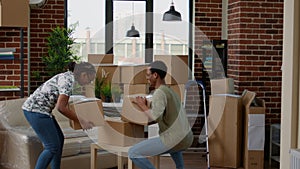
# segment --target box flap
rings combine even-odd
[[[94,101],[95,102],[88,102],[77,104],[74,107],[77,116],[78,116],[82,118],[87,119],[94,123],[95,126],[100,126],[104,125],[104,119],[102,105],[98,105],[102,103],[100,100],[98,102]]]
[[[246,107],[250,107],[250,106],[256,95],[256,94],[257,93],[253,92],[247,90],[244,90],[243,94],[242,95],[242,101],[244,106]]]

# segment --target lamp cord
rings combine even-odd
[[[132,26],[134,26],[134,2],[132,2]]]

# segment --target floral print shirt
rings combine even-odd
[[[69,96],[72,94],[73,85],[74,81],[74,76],[73,72],[69,71],[66,72],[62,73],[61,73],[54,76],[50,79],[44,83],[34,91],[34,93],[30,95],[30,96],[24,103],[22,107],[22,109],[27,111],[40,113],[50,115],[55,106],[57,102],[59,94],[63,94]]]

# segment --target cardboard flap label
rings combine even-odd
[[[249,126],[248,131],[248,150],[264,150],[265,136],[265,130],[264,126]]]
[[[248,122],[248,150],[264,150],[265,136],[265,115],[263,114],[249,114],[248,117],[249,121]]]
[[[249,121],[248,119],[248,126],[265,126],[265,115],[263,114],[249,114],[248,117]]]

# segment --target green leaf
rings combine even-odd
[[[71,47],[74,43],[74,39],[71,36],[73,32],[73,29],[65,29],[67,28],[57,26],[57,27],[52,29],[52,33],[51,31],[48,38],[47,36],[47,43],[48,55],[42,57],[42,61],[46,66],[46,68],[48,75],[52,76],[56,74],[61,73],[66,71],[66,68],[69,62],[75,61],[75,62],[80,60],[80,57],[76,56],[75,57]]]

